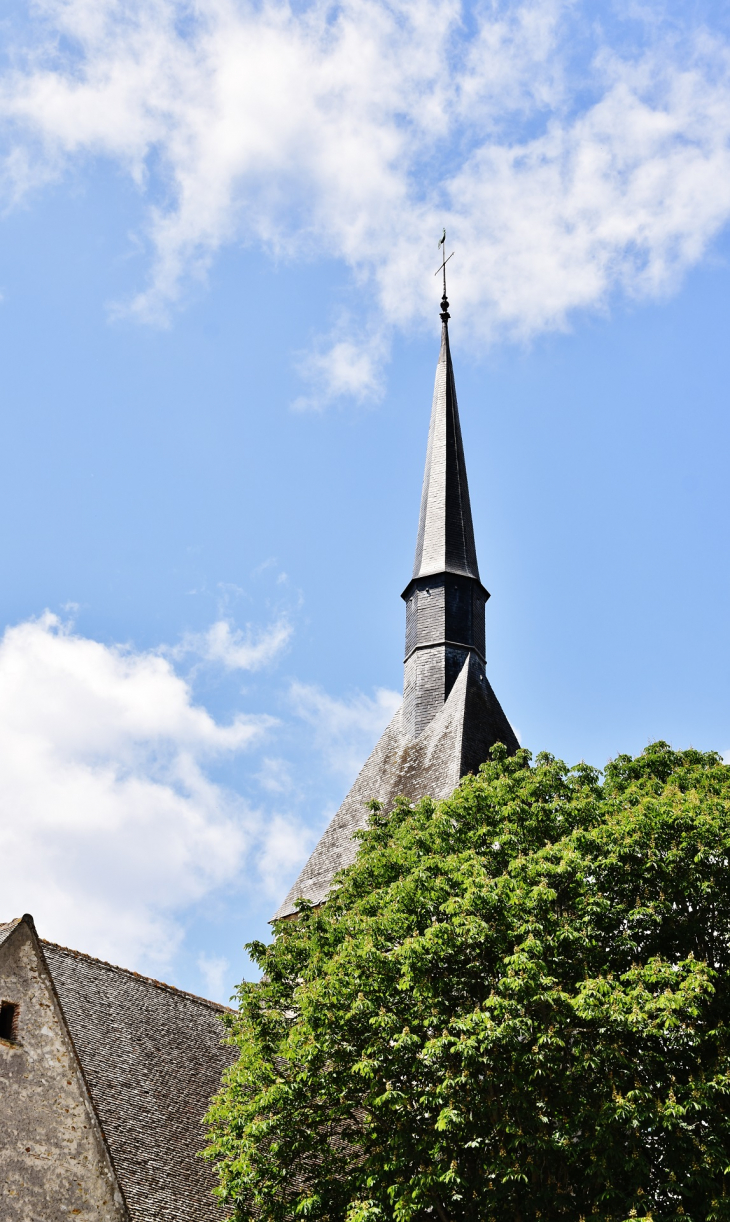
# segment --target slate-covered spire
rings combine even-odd
[[[441,304],[442,336],[434,390],[413,575],[414,579],[433,574],[446,572],[460,574],[479,580],[479,576],[465,462],[448,332],[448,301],[444,295]]]
[[[375,798],[389,811],[399,795],[415,801],[427,794],[436,799],[447,797],[466,773],[476,772],[496,743],[503,743],[511,753],[518,749],[517,739],[487,679],[485,667],[485,604],[489,596],[479,577],[448,333],[448,303],[444,286],[441,314],[443,329],[431,417],[414,572],[402,597],[406,600],[406,643],[404,699],[274,917],[292,917],[300,897],[317,906],[325,901],[337,872],[353,862],[359,845],[353,834],[368,825],[368,802]]]
[[[489,594],[480,582],[448,330],[449,314],[445,290],[441,303],[442,337],[433,398],[413,576],[403,595],[407,605],[403,723],[410,737],[418,739],[445,703],[466,661],[473,653],[483,667],[485,660],[485,604]]]

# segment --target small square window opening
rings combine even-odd
[[[14,1003],[3,1000],[0,1004],[0,1038],[11,1041],[15,1040],[17,1036],[18,1005]]]

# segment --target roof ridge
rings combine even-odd
[[[213,1001],[145,975],[98,958],[77,950],[54,943],[46,939],[40,939],[42,945],[99,965],[112,971],[122,973],[176,995],[181,996],[213,1009],[227,1013],[235,1013],[231,1007]]]

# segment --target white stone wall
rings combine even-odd
[[[3,1222],[127,1222],[128,1217],[68,1038],[45,970],[28,926],[22,922],[0,948],[0,999],[20,1005],[16,1042],[0,1040],[0,1098],[2,1102],[2,1126],[0,1130],[0,1217]]]

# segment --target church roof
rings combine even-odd
[[[42,941],[43,951],[108,1149],[133,1222],[220,1222],[225,1215],[211,1194],[216,1181],[213,1169],[196,1156],[206,1140],[201,1121],[227,1067],[235,1057],[234,1049],[220,1044],[225,1032],[219,1019],[226,1007],[61,946]]]
[[[386,809],[392,808],[396,797],[403,796],[415,801],[427,794],[437,800],[450,796],[463,774],[476,771],[488,757],[491,746],[499,740],[514,751],[519,744],[475,654],[470,654],[444,705],[418,739],[409,739],[402,726],[402,707],[398,709],[273,919],[283,918],[294,913],[299,897],[318,905],[325,899],[336,873],[354,862],[360,844],[352,835],[367,826],[369,815],[366,803],[373,799],[381,801]]]
[[[455,573],[479,579],[479,575],[466,469],[448,332],[448,302],[442,302],[442,336],[433,397],[414,566],[412,579],[439,573]]]

